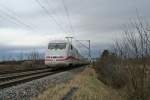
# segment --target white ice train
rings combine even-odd
[[[52,67],[63,67],[70,66],[81,65],[88,64],[88,60],[82,57],[78,51],[70,42],[62,40],[57,40],[53,41],[50,41],[48,45],[48,48],[45,55],[45,65]]]

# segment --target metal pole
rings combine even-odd
[[[89,59],[91,62],[91,43],[90,42],[92,41],[88,40],[89,44]]]
[[[67,37],[65,38],[69,41],[68,42],[72,43],[72,41],[73,37]]]

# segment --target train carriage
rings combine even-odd
[[[87,60],[82,57],[78,51],[70,42],[62,40],[56,40],[54,41],[50,41],[48,45],[48,48],[45,55],[45,65],[52,67],[62,67],[71,66],[80,65],[87,64],[88,62]]]

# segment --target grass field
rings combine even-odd
[[[71,80],[69,82],[65,83],[58,84],[54,86],[49,86],[49,88],[42,94],[37,97],[33,98],[33,100],[60,100],[74,87],[78,87],[78,89],[74,94],[72,97],[72,100],[125,100],[125,99],[121,97],[123,96],[119,96],[118,92],[115,90],[106,86],[100,81],[97,79],[95,71],[93,68],[86,68],[85,70],[77,75]]]
[[[0,74],[6,72],[12,72],[18,70],[25,70],[32,69],[41,68],[45,67],[44,62],[43,60],[39,60],[32,62],[34,61],[29,60],[25,60],[23,61],[10,61],[0,62]]]

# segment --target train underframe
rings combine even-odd
[[[80,66],[88,64],[87,63],[79,61],[75,61],[70,60],[66,61],[50,61],[52,62],[48,61],[45,61],[45,63],[47,66],[52,68],[55,69],[69,67],[73,67]]]

